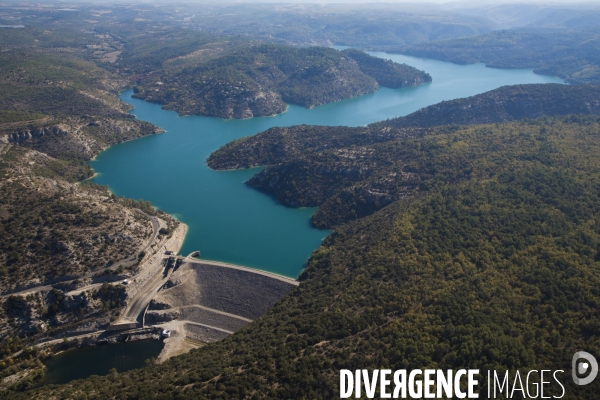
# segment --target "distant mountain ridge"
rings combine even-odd
[[[524,28],[496,31],[487,34],[442,41],[430,42],[398,47],[390,46],[382,49],[390,52],[448,61],[459,64],[485,63],[488,67],[499,68],[533,68],[536,73],[560,77],[574,84],[600,84],[600,31],[597,24],[592,27],[573,29],[539,28]]]

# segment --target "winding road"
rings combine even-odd
[[[151,216],[138,209],[135,210],[147,217],[150,221],[152,225],[153,233],[150,239],[145,246],[138,251],[135,256],[137,257],[140,253],[148,249],[154,242],[157,238],[159,234],[160,228],[160,222],[158,218],[159,217]]]

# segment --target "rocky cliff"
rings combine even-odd
[[[4,134],[0,133],[3,142],[17,144],[34,149],[54,157],[84,160],[89,160],[112,144],[120,143],[125,141],[160,132],[160,129],[148,123],[140,121],[123,114],[121,118],[99,117],[62,117],[50,121],[44,126],[29,126],[13,129],[5,129]]]

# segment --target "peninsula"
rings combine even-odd
[[[211,168],[220,169],[250,168],[258,166],[268,166],[247,181],[248,185],[272,195],[283,204],[294,207],[321,207],[312,217],[313,225],[320,228],[331,228],[355,219],[364,217],[396,201],[413,196],[415,192],[426,189],[430,175],[429,168],[416,159],[409,149],[401,144],[405,140],[423,137],[435,126],[456,124],[467,125],[508,122],[530,118],[574,114],[600,115],[600,87],[588,85],[576,86],[545,84],[508,86],[468,98],[447,101],[427,107],[407,116],[371,124],[366,127],[346,127],[300,126],[276,128],[229,143],[209,156],[208,164]],[[446,131],[451,132],[454,128],[447,126]]]
[[[359,50],[338,51],[322,47],[299,48],[279,45],[260,45],[249,47],[215,59],[192,66],[156,71],[141,79],[135,90],[135,97],[162,104],[165,108],[174,110],[183,115],[202,115],[226,118],[244,118],[273,115],[284,112],[289,104],[295,104],[310,108],[318,105],[337,101],[375,91],[379,85],[394,88],[409,87],[432,81],[429,75],[412,67],[373,57]]]

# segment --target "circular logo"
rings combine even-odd
[[[596,377],[598,373],[598,364],[594,356],[588,353],[583,351],[579,351],[574,354],[572,360],[572,376],[575,384],[580,385],[587,385],[593,381]]]

